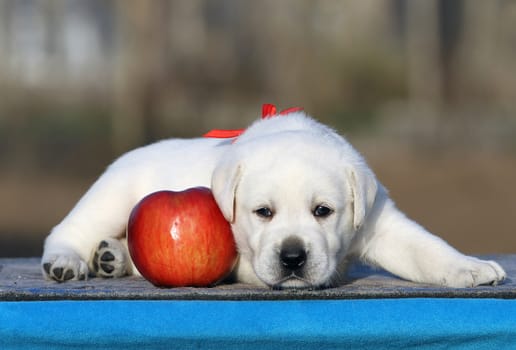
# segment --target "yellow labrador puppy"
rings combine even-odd
[[[344,282],[347,261],[355,257],[410,281],[455,287],[469,287],[485,284],[496,284],[505,278],[505,271],[495,262],[482,260],[462,254],[400,212],[358,152],[342,137],[333,130],[311,119],[302,112],[295,111],[287,115],[259,120],[249,127],[236,141],[207,138],[163,141],[131,151],[115,161],[87,192],[63,221],[55,227],[45,241],[42,268],[45,277],[58,281],[85,279],[90,273],[107,278],[139,273],[132,264],[123,238],[129,213],[137,201],[149,193],[161,189],[180,190],[196,186],[210,186],[223,213],[232,226],[240,257],[234,273],[238,281],[278,288],[298,288],[334,286]]]

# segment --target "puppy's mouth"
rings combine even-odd
[[[294,289],[318,289],[321,287],[315,285],[307,279],[302,277],[298,275],[293,271],[291,274],[284,277],[279,280],[275,283],[271,285],[271,288],[275,290]]]

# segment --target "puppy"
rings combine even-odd
[[[463,255],[400,212],[359,153],[342,137],[333,130],[317,122],[298,110],[291,113],[258,120],[234,140],[209,138],[166,140],[131,151],[115,161],[87,192],[63,221],[55,227],[45,241],[42,268],[44,277],[58,281],[85,279],[90,275],[114,277],[138,273],[130,259],[124,239],[128,216],[134,205],[148,193],[162,189],[179,190],[196,186],[210,187],[226,219],[231,223],[239,254],[239,260],[233,272],[237,281],[275,288],[314,288],[334,286],[344,283],[347,262],[354,258],[382,268],[406,280],[452,287],[469,287],[486,284],[495,285],[504,280],[506,273],[497,263]]]

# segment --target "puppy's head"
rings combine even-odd
[[[342,139],[334,134],[327,138],[321,130],[307,132],[296,130],[264,135],[248,140],[240,140],[230,148],[214,172],[212,184],[213,193],[224,215],[231,223],[241,258],[250,264],[256,276],[264,283],[274,288],[329,286],[340,279],[339,268],[348,252],[351,241],[366,219],[368,211],[374,201],[377,186],[375,178],[357,153]]]

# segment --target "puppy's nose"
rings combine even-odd
[[[299,238],[295,237],[288,237],[282,244],[280,252],[280,261],[283,266],[287,269],[293,271],[300,269],[305,263],[307,258],[307,254],[303,242]]]

